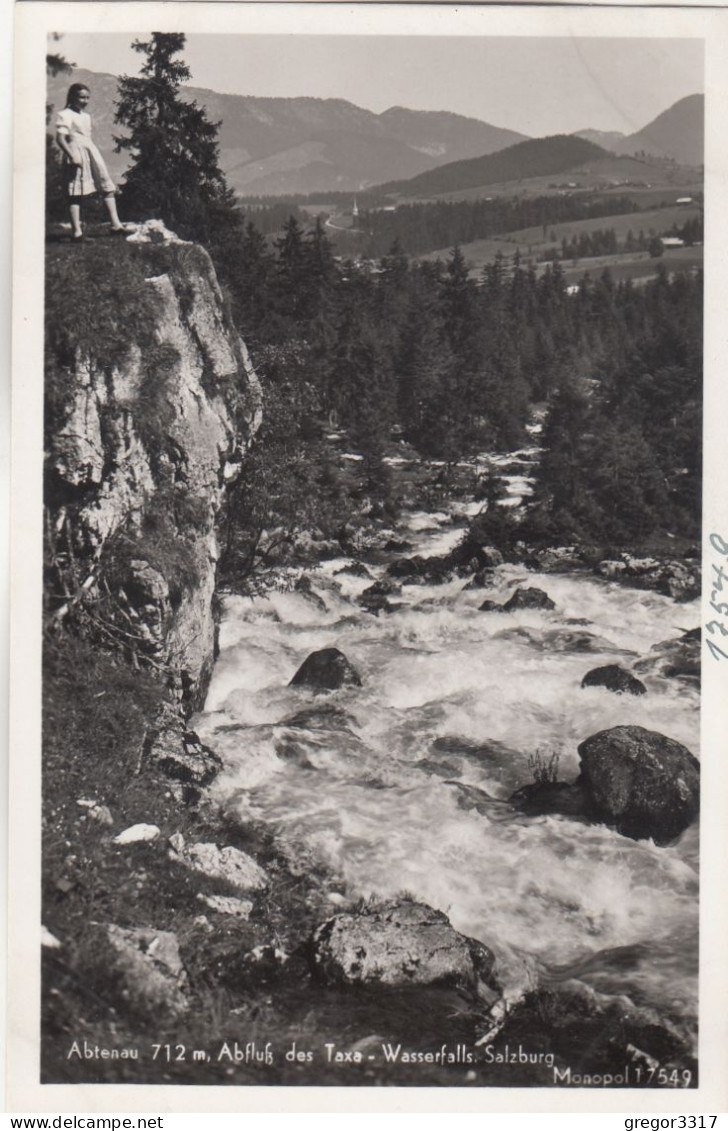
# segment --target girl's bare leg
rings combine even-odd
[[[115,195],[112,193],[104,197],[104,201],[111,223],[112,229],[117,230],[123,229],[123,226],[119,218],[116,205]]]
[[[82,236],[81,215],[81,208],[80,203],[70,203],[70,216],[72,228],[72,234],[74,238],[79,238]]]

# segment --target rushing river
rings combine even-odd
[[[540,575],[509,564],[494,570],[492,589],[465,589],[465,579],[429,586],[404,585],[400,609],[377,617],[361,609],[356,600],[371,581],[341,571],[351,560],[342,558],[308,571],[319,599],[294,591],[225,599],[221,644],[205,711],[194,723],[203,740],[223,757],[226,769],[214,786],[216,798],[242,816],[266,823],[297,866],[321,865],[333,876],[332,887],[348,897],[408,893],[447,913],[457,930],[485,941],[496,953],[500,980],[511,1000],[530,987],[576,977],[600,994],[626,997],[694,1035],[697,994],[697,829],[690,828],[675,846],[661,847],[561,817],[524,817],[506,804],[511,792],[533,779],[528,756],[560,753],[559,778],[571,781],[578,771],[577,745],[591,733],[620,724],[637,724],[676,739],[698,756],[698,691],[676,680],[641,674],[649,692],[640,698],[579,686],[586,670],[611,662],[629,666],[656,644],[698,624],[698,604],[678,604],[666,597],[579,574]],[[360,673],[363,686],[318,695],[288,683],[310,652],[333,646],[344,652]],[[463,535],[450,516],[413,513],[397,531],[415,544],[412,553],[441,554]],[[505,600],[517,583],[544,588],[557,605],[553,611],[479,612],[484,597]]]

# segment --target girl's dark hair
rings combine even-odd
[[[68,88],[66,100],[66,107],[70,106],[76,94],[83,90],[89,91],[88,85],[81,83],[74,83]]]

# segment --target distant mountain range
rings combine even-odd
[[[694,94],[679,100],[642,129],[618,142],[614,152],[627,155],[643,152],[651,156],[671,159],[683,165],[696,166],[702,165],[704,160],[704,95]]]
[[[211,120],[220,122],[220,162],[231,187],[241,195],[285,195],[326,191],[356,192],[371,186],[406,181],[439,169],[443,174],[431,183],[437,186],[452,182],[448,167],[483,159],[485,175],[507,181],[525,173],[497,177],[493,171],[524,168],[523,161],[533,156],[543,175],[559,173],[609,151],[625,155],[639,151],[693,165],[702,163],[703,125],[703,95],[694,95],[680,101],[630,138],[613,132],[584,130],[568,139],[558,134],[545,148],[522,134],[450,112],[417,111],[395,106],[378,115],[341,99],[269,98],[223,94],[188,86],[182,94],[204,106]],[[66,89],[72,80],[89,85],[95,139],[104,154],[113,177],[119,181],[128,163],[128,154],[114,154],[114,102],[117,96],[118,77],[77,68],[72,75],[49,79],[47,99],[57,111],[64,105]],[[497,165],[487,165],[487,159],[497,153],[501,159]],[[471,170],[458,170],[470,178],[477,174]],[[578,149],[579,143],[596,149]],[[526,143],[533,148],[519,150]],[[421,187],[412,192],[425,194]]]
[[[640,130],[629,135],[618,132],[593,130],[589,129],[578,131],[576,135],[591,141],[619,155],[631,155],[642,153],[652,157],[667,158],[688,166],[698,166],[703,164],[704,141],[704,95],[694,94],[681,99]]]
[[[536,179],[580,172],[588,168],[594,177],[601,175],[605,179],[649,181],[649,166],[643,162],[641,169],[634,165],[634,155],[644,155],[647,162],[666,158],[687,166],[700,166],[703,161],[703,131],[704,99],[703,95],[693,95],[679,101],[638,132],[628,136],[614,132],[583,130],[576,134],[525,140],[495,153],[472,159],[446,163],[405,181],[390,182],[377,186],[378,190],[402,197],[429,198],[461,194],[476,195],[494,185],[532,181]]]
[[[614,152],[616,151],[616,147],[626,139],[626,135],[619,131],[605,131],[594,129],[583,129],[585,130],[575,131],[573,136],[581,137],[607,150]]]
[[[524,135],[453,113],[417,111],[394,107],[378,115],[340,99],[290,98],[264,98],[222,94],[188,86],[182,94],[204,106],[211,120],[220,121],[220,163],[232,188],[242,195],[279,195],[333,190],[356,191],[383,180],[408,178],[445,162],[490,153],[521,140]],[[72,75],[49,80],[48,101],[61,108],[70,81],[87,83],[92,93],[91,109],[95,140],[105,154],[113,154],[113,134],[120,131],[113,121],[118,78],[77,68]],[[127,155],[112,155],[109,165],[112,176],[119,177],[126,166]]]

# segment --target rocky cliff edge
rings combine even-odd
[[[214,591],[218,548],[215,526],[227,483],[233,479],[260,420],[260,390],[246,347],[234,328],[210,258],[201,247],[166,238],[154,243],[96,241],[97,245],[49,247],[46,306],[46,511],[47,623],[54,627],[83,605],[98,633],[171,674],[190,708],[204,696],[215,651]]]

